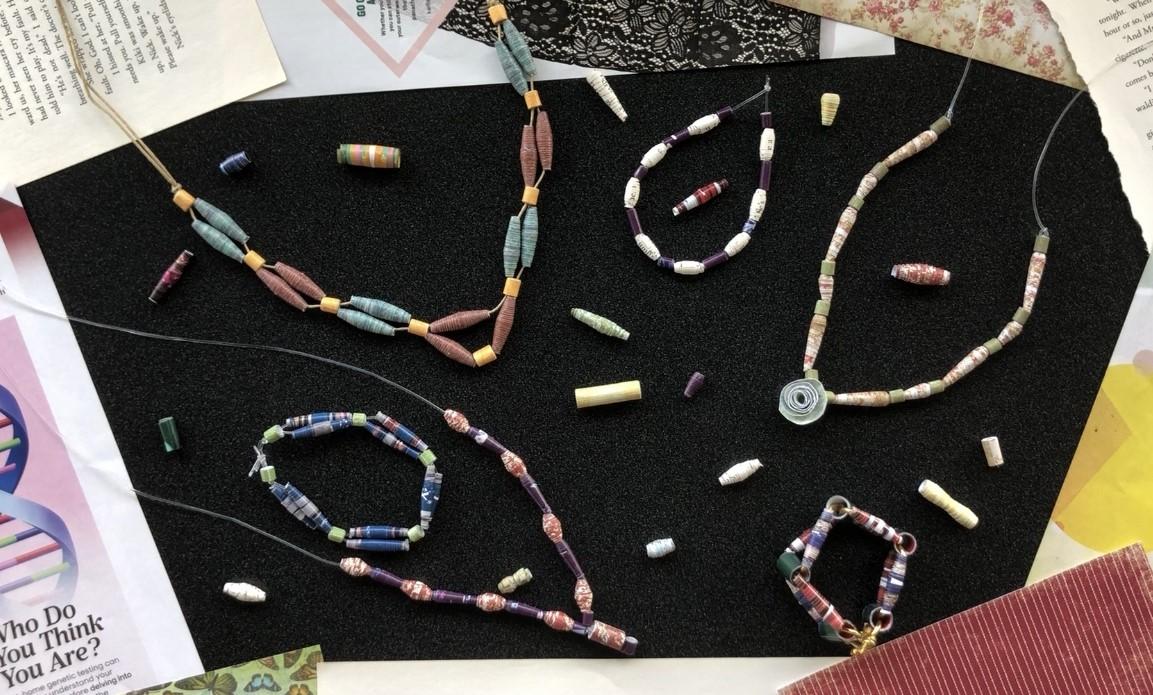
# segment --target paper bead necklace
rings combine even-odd
[[[777,560],[777,567],[797,601],[818,624],[819,633],[823,638],[850,646],[852,655],[859,655],[875,645],[880,636],[889,631],[893,624],[893,610],[903,587],[908,560],[917,550],[917,539],[910,533],[899,531],[880,518],[854,506],[842,496],[836,495],[828,500],[816,523],[793,540]],[[810,581],[811,570],[832,527],[845,519],[850,519],[854,524],[892,544],[883,567],[875,602],[866,606],[863,612],[863,627],[859,628],[851,621],[845,619]]]
[[[394,419],[380,412],[372,416],[361,413],[339,412],[319,412],[289,418],[282,424],[268,428],[254,448],[258,456],[249,473],[249,478],[259,473],[261,481],[269,486],[269,491],[289,513],[310,528],[325,534],[329,540],[355,550],[386,552],[408,551],[411,543],[421,540],[428,530],[439,499],[443,476],[435,467],[436,455],[414,432]],[[386,445],[416,460],[425,466],[420,505],[420,524],[410,528],[376,524],[346,529],[333,525],[314,503],[290,482],[278,482],[276,468],[268,464],[264,447],[285,438],[296,440],[327,435],[351,427],[363,428]]]
[[[627,182],[624,194],[624,206],[629,226],[636,244],[643,254],[656,263],[659,268],[683,275],[698,275],[731,259],[747,246],[766,206],[776,140],[771,113],[767,109],[768,94],[771,88],[766,78],[765,89],[733,107],[725,107],[714,113],[702,117],[653,146],[642,158],[641,162]],[[653,240],[644,232],[636,210],[640,198],[641,182],[672,148],[691,137],[703,135],[722,123],[730,119],[735,111],[764,94],[767,108],[761,115],[762,130],[759,147],[760,169],[759,184],[753,195],[747,219],[740,232],[727,243],[725,247],[702,260],[679,260],[663,255]]]
[[[528,124],[523,126],[519,159],[524,185],[521,211],[511,217],[506,229],[503,253],[505,278],[500,301],[493,308],[459,311],[430,322],[414,318],[408,311],[384,300],[353,295],[346,300],[330,295],[303,272],[283,262],[270,263],[247,243],[250,237],[227,213],[188,192],[124,119],[104,98],[91,87],[62,0],[55,0],[85,95],[129,137],[134,145],[170,186],[174,204],[192,217],[192,228],[206,243],[226,257],[249,268],[275,296],[299,311],[328,313],[363,331],[388,337],[405,332],[420,337],[447,358],[469,367],[481,367],[498,359],[511,331],[524,270],[532,266],[539,234],[538,199],[545,172],[553,170],[553,137],[547,113],[541,109],[540,92],[534,88],[535,65],[527,44],[501,4],[491,1],[487,12],[496,28],[495,45],[500,65],[516,89],[523,96],[529,113]],[[491,343],[473,352],[444,335],[480,324],[496,315]]]

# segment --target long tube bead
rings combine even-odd
[[[410,544],[408,540],[381,540],[350,538],[345,539],[345,546],[350,549],[374,552],[406,552],[410,550]]]
[[[304,427],[321,422],[326,422],[334,420],[352,420],[352,414],[344,412],[315,412],[307,415],[295,416],[286,418],[282,426],[284,430],[289,430],[297,428]]]
[[[238,244],[245,244],[250,238],[236,222],[228,215],[203,199],[197,198],[193,205],[195,211],[201,215],[208,224],[226,235]]]
[[[149,295],[149,300],[155,304],[159,302],[167,293],[181,278],[184,270],[192,259],[194,255],[191,251],[183,250],[164,272],[162,276]]]
[[[938,140],[938,134],[934,131],[930,129],[922,132],[888,156],[883,161],[886,166],[891,168],[926,149]]]
[[[390,336],[394,336],[396,331],[395,327],[383,321],[365,313],[356,310],[344,308],[340,308],[337,312],[337,317],[342,320],[359,329],[376,334]]]
[[[1022,306],[1026,310],[1031,312],[1034,306],[1035,300],[1038,293],[1044,270],[1046,261],[1046,253],[1034,252],[1030,261]]]
[[[672,210],[675,217],[688,211],[696,208],[708,202],[724,191],[728,189],[729,183],[727,179],[721,179],[721,180],[707,184],[697,189],[689,196],[674,206]],[[630,179],[630,183],[637,180],[635,179]]]
[[[439,496],[443,478],[443,474],[430,467],[426,471],[422,485],[421,497],[420,524],[422,529],[427,530],[430,524],[437,505],[439,501]]]
[[[211,247],[227,257],[237,262],[243,262],[244,254],[231,239],[214,227],[200,220],[193,220],[191,224],[195,232]]]
[[[604,317],[580,308],[572,308],[570,313],[573,318],[600,333],[627,341],[630,336],[629,332],[614,322]]]
[[[513,215],[508,222],[503,249],[504,272],[506,277],[511,277],[515,276],[521,252],[521,218]]]
[[[523,267],[528,268],[532,265],[538,241],[539,231],[538,208],[530,205],[526,211],[522,223],[522,231],[520,253],[520,262]]]
[[[318,302],[327,295],[320,287],[305,274],[297,269],[282,262],[278,262],[269,267],[296,291]]]
[[[809,331],[806,340],[806,344],[803,361],[803,370],[807,371],[814,368],[820,349],[824,334],[827,327],[827,316],[820,314],[814,314],[811,321]]]
[[[428,448],[427,444],[409,428],[393,418],[378,411],[375,415],[371,416],[371,420],[378,423],[390,432],[394,434],[403,441],[419,451],[423,451]]]
[[[973,511],[950,496],[946,491],[933,481],[926,479],[918,486],[918,491],[924,498],[940,508],[961,525],[968,529],[972,529],[977,526],[979,519]]]
[[[323,436],[351,427],[351,419],[338,419],[320,420],[310,424],[292,429],[285,433],[292,439],[302,439]]]
[[[892,399],[888,391],[869,391],[865,392],[837,393],[830,399],[833,404],[842,405],[866,407],[882,407],[890,405]]]
[[[299,311],[306,311],[308,306],[306,300],[281,278],[266,268],[262,267],[256,271],[257,278],[277,297]]]
[[[502,351],[505,344],[511,331],[515,316],[517,300],[517,296],[505,296],[502,304],[494,323],[493,336],[491,345],[494,352],[498,354]]]
[[[535,137],[538,154],[541,164],[541,168],[545,171],[552,171],[553,159],[554,140],[550,120],[547,113],[542,110],[538,110],[535,129]]]
[[[274,482],[270,486],[270,491],[291,514],[311,529],[320,529],[325,530],[332,525],[325,516],[312,501],[299,490],[289,483],[282,484]]]
[[[407,445],[390,432],[372,422],[368,422],[363,426],[371,435],[381,441],[386,446],[400,452],[405,454],[414,459],[419,460],[421,452]]]
[[[349,302],[354,308],[386,321],[403,324],[408,324],[412,318],[410,313],[394,305],[384,301],[356,296],[352,296]]]
[[[465,366],[476,366],[475,361],[471,353],[459,343],[440,335],[429,332],[424,336],[425,340],[443,355]]]
[[[911,284],[922,285],[943,286],[948,285],[951,279],[950,271],[936,266],[924,263],[895,264],[891,271],[891,277]]]
[[[399,540],[408,538],[408,529],[404,527],[400,527],[388,525],[371,525],[359,527],[350,527],[347,532],[347,538],[352,539],[386,539]]]
[[[489,311],[484,309],[470,310],[456,312],[429,323],[429,331],[435,333],[449,333],[465,329],[487,320],[490,316]]]
[[[522,133],[519,158],[523,182],[525,186],[533,186],[536,180],[537,164],[537,150],[534,127],[526,124],[522,129]]]
[[[528,90],[528,86],[527,81],[522,69],[509,49],[503,42],[497,40],[494,46],[496,50],[499,62],[509,82],[520,95],[524,95]]]

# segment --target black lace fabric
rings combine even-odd
[[[526,37],[535,56],[541,59],[590,67],[646,72],[808,60],[819,58],[820,17],[761,0],[511,0],[505,3],[509,16]],[[475,40],[491,43],[492,29],[487,16],[485,0],[460,0],[440,27]]]

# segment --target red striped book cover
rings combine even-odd
[[[828,695],[832,693],[866,693],[870,695],[1015,694],[1019,693],[1141,695],[1153,694],[1153,571],[1140,544],[1134,544],[896,639],[782,688],[780,695]]]

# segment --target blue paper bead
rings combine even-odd
[[[511,20],[504,20],[501,25],[509,50],[526,77],[532,80],[535,76],[535,63],[523,35],[516,27]]]
[[[286,432],[293,439],[300,439],[321,436],[351,427],[351,419],[337,419],[321,421]]]
[[[244,254],[229,238],[214,227],[199,220],[193,220],[191,224],[193,228],[200,237],[214,249],[236,262],[243,262]]]
[[[516,216],[511,216],[508,224],[503,249],[504,271],[507,278],[515,276],[522,249],[522,227],[520,218]],[[529,210],[536,209],[530,206]]]
[[[535,206],[529,206],[525,213],[522,228],[522,233],[520,249],[520,256],[521,264],[526,268],[531,267],[535,252],[538,240],[539,229],[538,218],[538,208]]]
[[[410,313],[386,301],[356,296],[352,296],[349,303],[355,308],[377,318],[395,323],[408,324],[411,319]]]
[[[350,324],[359,329],[369,332],[381,335],[391,336],[395,335],[395,327],[383,321],[363,312],[345,308],[340,308],[337,313],[338,318]]]
[[[391,539],[404,540],[408,539],[408,528],[386,525],[368,525],[370,526],[354,527],[348,529],[347,538],[354,539]]]
[[[204,219],[208,224],[220,231],[239,244],[245,244],[250,238],[231,217],[203,199],[197,198],[194,202],[194,208]]]
[[[506,45],[502,42],[498,40],[495,44],[495,46],[500,64],[505,73],[506,77],[519,94],[524,95],[528,90],[527,80],[521,67]]]
[[[350,538],[345,540],[345,546],[351,549],[378,552],[403,552],[409,550],[409,541],[361,539],[354,539]]]
[[[248,157],[245,151],[240,151],[227,157],[218,165],[221,172],[227,175],[234,175],[239,173],[250,165],[251,161]]]

